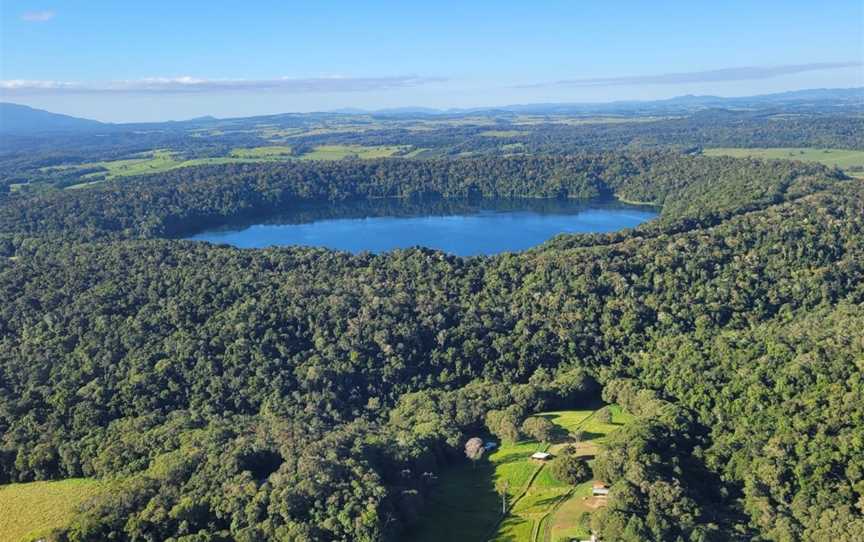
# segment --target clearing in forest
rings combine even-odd
[[[602,423],[594,419],[595,410],[558,411],[534,414],[548,419],[562,430],[555,443],[548,444],[527,440],[514,443],[502,443],[499,449],[477,462],[476,468],[466,462],[447,469],[441,475],[438,486],[427,501],[419,525],[406,534],[405,540],[424,542],[443,540],[530,542],[544,540],[555,541],[588,535],[579,522],[581,515],[599,507],[603,502],[590,496],[592,480],[574,487],[557,480],[552,476],[547,464],[529,459],[535,451],[555,452],[568,444],[577,446],[577,455],[593,456],[609,434],[634,418],[615,405],[610,405],[612,423]],[[508,482],[508,515],[501,519],[501,500],[495,489],[497,483]],[[571,436],[581,432],[582,440],[574,444]]]
[[[838,167],[851,175],[858,176],[864,175],[864,151],[830,148],[712,148],[702,151],[706,156],[729,156],[738,158],[747,157],[766,159],[781,159],[817,162],[832,167]]]
[[[34,540],[46,535],[55,529],[65,526],[73,517],[77,508],[83,503],[104,489],[103,483],[93,479],[81,478],[58,481],[45,481],[0,485],[0,541],[17,542]]]

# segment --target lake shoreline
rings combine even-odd
[[[402,197],[367,199],[327,204],[309,202],[294,206],[288,214],[252,217],[197,232],[183,239],[230,245],[241,248],[257,249],[275,246],[308,246],[358,253],[365,252],[380,253],[419,246],[439,250],[460,256],[476,256],[528,250],[562,234],[608,233],[637,226],[658,216],[658,212],[644,205],[633,205],[614,197],[590,200],[556,198],[456,199],[413,200]]]

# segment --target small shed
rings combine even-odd
[[[603,482],[599,481],[593,483],[592,488],[592,496],[604,497],[608,496],[609,492],[609,488],[607,484]]]
[[[531,459],[537,460],[540,461],[545,461],[551,458],[552,454],[545,452],[539,452],[539,451],[532,454]]]
[[[484,443],[484,448],[486,451],[490,451],[495,449],[498,447],[498,443],[493,441],[488,441]]]

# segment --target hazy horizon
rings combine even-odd
[[[344,113],[354,110],[365,113],[374,113],[379,111],[396,110],[426,109],[443,112],[451,111],[478,110],[535,105],[540,106],[550,104],[601,105],[620,103],[646,103],[688,97],[706,97],[726,99],[744,98],[789,92],[830,90],[847,90],[864,89],[864,87],[837,87],[833,88],[807,88],[782,90],[775,93],[759,94],[747,94],[723,96],[715,94],[691,94],[670,96],[653,99],[626,99],[604,101],[560,102],[541,102],[507,103],[488,105],[480,104],[472,106],[435,108],[420,104],[393,107],[365,108],[348,106],[325,110],[312,109],[301,111],[280,110],[248,115],[233,115],[223,116],[206,113],[199,115],[185,117],[169,118],[152,121],[128,120],[105,120],[90,116],[79,115],[60,110],[47,108],[18,101],[2,99],[0,103],[6,103],[31,107],[35,109],[108,123],[119,124],[129,124],[143,122],[159,122],[186,121],[204,117],[211,117],[222,120],[226,119],[285,114]]]
[[[864,86],[862,20],[864,9],[859,1],[840,0],[827,7],[805,2],[731,2],[720,5],[696,5],[675,1],[638,5],[612,5],[601,2],[550,2],[542,10],[517,2],[463,4],[443,1],[431,8],[388,2],[362,4],[336,2],[328,6],[261,2],[245,10],[203,2],[128,4],[94,1],[85,4],[64,0],[42,3],[11,0],[0,6],[0,100],[108,122],[163,121],[204,116],[231,117],[358,108],[370,110],[407,107],[468,108],[533,103],[597,103],[627,100],[653,100],[685,95],[747,96],[804,89]]]

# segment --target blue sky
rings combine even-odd
[[[598,101],[664,98],[688,93],[733,96],[817,87],[864,86],[864,9],[860,0],[802,1],[597,1],[437,2],[247,1],[42,1],[3,0],[0,10],[0,99],[61,112],[112,121],[181,119],[202,115],[232,116],[354,107],[377,108],[410,106],[463,107],[518,103]]]

